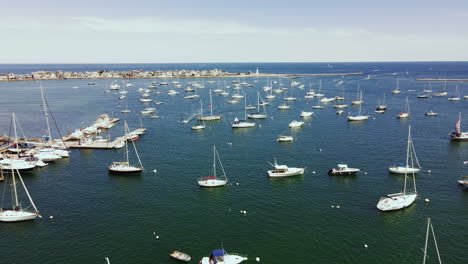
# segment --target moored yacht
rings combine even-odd
[[[278,165],[276,161],[275,159],[274,164],[269,164],[275,168],[272,170],[267,170],[269,177],[286,177],[291,176],[300,175],[304,174],[305,168],[288,167],[287,165]]]

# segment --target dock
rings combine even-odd
[[[64,143],[68,148],[83,149],[112,149],[121,142],[127,140],[125,136],[115,138],[113,141],[99,142],[93,142],[83,143],[79,140],[68,141]],[[141,135],[145,133],[147,129],[145,128],[139,128],[130,132],[130,134],[132,134]]]

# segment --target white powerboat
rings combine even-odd
[[[269,163],[275,168],[272,170],[267,170],[269,177],[287,177],[292,176],[305,174],[304,173],[305,168],[301,168],[291,167],[291,168],[286,165],[278,165],[276,161],[275,159],[274,164]]]
[[[289,122],[289,127],[292,128],[297,128],[303,126],[305,122],[301,121],[293,120],[290,124]]]
[[[339,164],[338,163],[337,168],[334,168],[330,169],[328,173],[334,175],[350,175],[358,173],[361,170],[357,168],[350,168],[346,165],[348,164]]]
[[[279,142],[293,142],[294,140],[293,136],[288,136],[282,135],[278,137],[277,140]]]
[[[300,116],[304,118],[310,117],[315,113],[313,112],[301,111],[301,112]]]
[[[247,260],[248,258],[237,254],[231,253],[228,254],[224,249],[216,249],[218,250],[213,250],[209,257],[204,257],[200,260],[199,264],[237,264]]]

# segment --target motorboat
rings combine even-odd
[[[347,164],[339,164],[338,163],[337,168],[333,168],[328,171],[329,174],[336,175],[350,175],[358,173],[361,170],[357,168],[349,168]]]
[[[320,105],[316,105],[312,106],[312,109],[324,109],[324,106]]]
[[[304,174],[305,168],[301,168],[291,167],[291,168],[286,165],[278,165],[275,159],[274,164],[269,164],[275,168],[272,170],[267,170],[269,177],[287,177],[291,176],[300,175]]]
[[[344,110],[339,110],[335,112],[337,113],[335,114],[340,115],[344,113]]]
[[[440,115],[436,112],[430,111],[428,112],[426,112],[425,115],[428,116],[436,116]]]
[[[313,112],[301,111],[301,112],[300,116],[304,118],[310,117],[315,113]]]
[[[289,127],[292,128],[297,128],[303,126],[305,122],[301,121],[293,120],[290,124],[289,122]]]
[[[290,136],[282,135],[278,137],[277,140],[279,142],[293,142],[294,140],[293,136]]]
[[[247,260],[247,257],[242,256],[238,254],[232,253],[226,253],[226,250],[222,249],[215,249],[210,255],[209,257],[204,257],[200,260],[199,264],[238,264],[242,262],[243,261]]]
[[[170,257],[181,261],[188,262],[192,259],[191,258],[188,254],[175,250],[172,250],[170,254]]]

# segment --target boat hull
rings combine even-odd
[[[0,222],[18,222],[23,221],[34,220],[38,215],[38,213],[35,213],[23,211],[10,210],[6,210],[4,211],[0,211]]]
[[[413,204],[417,197],[417,194],[407,194],[399,193],[397,194],[393,194],[382,197],[379,201],[377,205],[377,208],[382,211],[393,211],[403,209]]]
[[[389,171],[392,173],[397,174],[403,174],[408,173],[406,174],[415,173],[421,172],[419,171],[422,169],[418,168],[414,168],[402,166],[395,166],[393,167],[389,167]]]
[[[213,121],[220,120],[221,118],[221,116],[215,115],[213,116],[206,116],[198,117],[198,120],[209,121]]]
[[[288,177],[293,176],[300,175],[304,174],[304,168],[288,168],[288,172],[275,173],[273,170],[269,170],[268,173],[269,177],[273,178],[280,177]]]
[[[198,180],[198,185],[202,187],[218,187],[223,186],[227,184],[227,180],[213,179],[201,179],[203,180]]]

